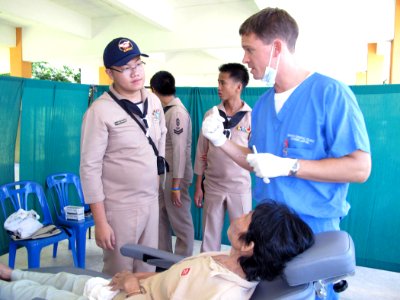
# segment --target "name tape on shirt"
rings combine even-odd
[[[113,123],[117,126],[126,122],[127,122],[127,119],[123,119],[115,122]]]

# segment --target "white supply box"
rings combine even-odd
[[[82,206],[65,206],[64,208],[65,216],[67,220],[83,220],[85,219],[84,212],[84,207]]]
[[[66,219],[69,220],[75,220],[79,221],[80,220],[84,220],[85,218],[84,214],[68,214],[67,212],[66,217]]]
[[[67,205],[69,206],[65,206],[64,209],[65,214],[84,214],[84,207],[82,206],[77,206]]]

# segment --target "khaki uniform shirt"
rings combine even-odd
[[[110,97],[108,93],[103,93],[89,108],[85,114],[83,119],[81,137],[81,150],[80,173],[85,202],[89,204],[105,201],[105,208],[124,209],[133,205],[138,206],[149,204],[149,201],[158,201],[158,195],[159,177],[157,173],[157,167],[156,156],[143,131],[133,119]],[[148,108],[147,117],[149,125],[149,133],[158,149],[160,156],[165,156],[165,141],[166,131],[164,115],[160,100],[154,95],[142,88],[141,92],[142,100],[148,99]],[[110,89],[118,99],[124,98],[111,87]]]
[[[241,300],[250,299],[258,283],[257,281],[251,282],[244,279],[214,261],[211,255],[220,255],[222,252],[209,252],[188,258],[174,265],[168,270],[148,278],[141,281],[141,285],[146,289],[146,294],[140,295],[134,295],[126,299],[142,299],[173,300],[193,299],[222,300]],[[124,292],[116,296],[115,300],[123,299]]]
[[[189,183],[192,183],[193,173],[191,155],[192,133],[192,125],[190,115],[179,98],[175,98],[164,108],[168,108],[165,114],[165,120],[168,131],[166,138],[165,151],[165,157],[172,171],[172,178],[180,178]]]
[[[246,170],[238,165],[230,158],[218,147],[216,147],[205,138],[201,132],[200,132],[197,146],[194,169],[195,174],[199,176],[205,175],[208,186],[214,190],[227,191],[234,193],[243,194],[251,191],[251,180],[249,171]],[[251,130],[251,109],[245,102],[240,111],[247,111],[239,123],[235,127],[231,129],[231,140],[237,144],[246,147],[248,146],[248,142]],[[205,118],[212,113],[212,109],[206,112],[204,118]],[[217,108],[226,112],[222,103]],[[205,156],[207,160],[203,160]]]

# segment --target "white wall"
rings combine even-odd
[[[4,47],[0,47],[0,74],[6,74],[10,73],[10,52],[9,48]]]

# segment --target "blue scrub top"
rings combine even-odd
[[[277,156],[310,160],[319,160],[325,158],[338,158],[359,150],[370,152],[370,146],[364,119],[353,92],[345,85],[333,79],[315,72],[299,85],[289,97],[277,115],[274,102],[275,89],[270,89],[262,95],[255,105],[252,112],[252,132],[249,144],[250,149],[255,145],[259,153],[271,153]],[[329,230],[338,230],[339,220],[348,213],[350,206],[346,199],[349,183],[340,183],[318,182],[292,177],[281,177],[271,178],[270,184],[265,184],[261,178],[256,177],[254,196],[257,202],[261,202],[270,199],[285,203],[292,208],[317,232]],[[329,225],[333,219],[335,225]],[[328,225],[318,224],[320,222]]]

